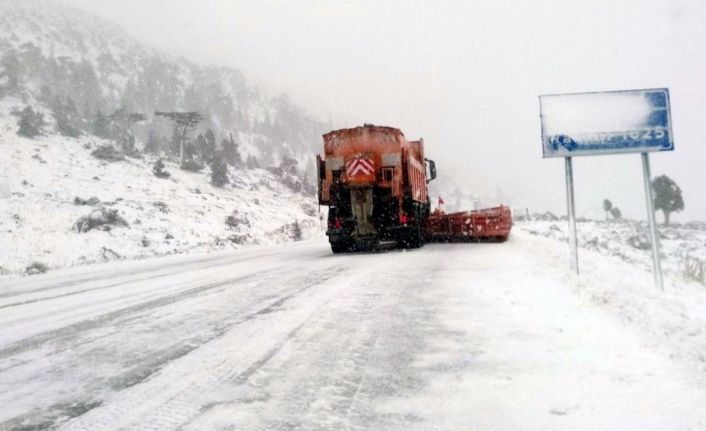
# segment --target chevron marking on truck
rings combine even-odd
[[[371,161],[367,159],[355,159],[348,162],[346,172],[348,176],[354,176],[359,174],[370,175],[374,173],[374,169],[373,165]]]

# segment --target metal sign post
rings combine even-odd
[[[651,173],[648,153],[641,153],[642,163],[643,175],[647,209],[647,213],[652,244],[653,269],[655,281],[655,285],[662,291],[664,290],[660,258],[660,253],[658,233],[656,226],[654,205],[653,200],[651,182]]]
[[[577,275],[579,275],[576,225],[574,191],[573,178],[572,158],[570,157],[565,157],[566,195],[567,193],[567,206],[569,230],[569,241],[571,254],[570,257],[570,265],[573,272]]]
[[[660,264],[658,233],[656,228],[648,152],[673,151],[674,146],[670,111],[669,90],[665,88],[652,89],[545,95],[539,96],[543,154],[544,158],[561,157],[565,158],[567,204],[572,271],[579,275],[572,161],[573,156],[582,156],[633,153],[642,153],[644,183],[652,244],[655,284],[663,291],[663,282]]]

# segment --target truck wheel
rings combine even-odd
[[[410,234],[410,248],[418,248],[422,247],[423,243],[423,235],[421,225],[417,223],[413,228]]]
[[[330,243],[332,252],[335,254],[343,253],[351,251],[351,248],[349,244],[345,242],[336,242],[334,243]]]
[[[421,226],[418,224],[413,225],[397,242],[398,248],[412,249],[416,248],[420,248],[423,244],[423,236]]]

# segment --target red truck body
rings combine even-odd
[[[399,129],[366,124],[362,127],[338,130],[323,135],[324,143],[324,157],[317,156],[319,184],[319,204],[329,206],[328,234],[333,252],[373,249],[381,240],[397,241],[398,245],[412,248],[421,246],[423,239],[423,225],[430,212],[427,184],[427,166],[430,166],[430,177],[435,176],[434,162],[424,159],[424,140],[408,141]]]
[[[435,162],[424,158],[424,140],[408,141],[399,129],[366,124],[361,127],[337,130],[324,135],[324,156],[317,155],[319,204],[329,206],[327,234],[333,253],[374,249],[381,241],[395,242],[398,247],[418,248],[427,240],[450,240],[496,238],[507,238],[511,225],[508,207],[502,207],[447,215],[438,211],[431,215],[427,183],[436,177]]]

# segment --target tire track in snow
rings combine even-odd
[[[124,390],[141,383],[148,379],[166,365],[183,357],[207,343],[222,336],[233,328],[258,318],[275,312],[285,306],[287,302],[301,294],[315,285],[337,275],[342,270],[338,267],[328,268],[303,275],[296,273],[289,279],[283,278],[281,274],[277,272],[264,277],[259,273],[248,276],[258,282],[249,290],[257,291],[265,285],[275,280],[286,281],[293,286],[287,289],[275,299],[271,298],[245,310],[250,312],[242,313],[206,339],[203,339],[161,357],[159,362],[151,365],[146,369],[137,370],[137,375],[129,376],[115,376],[110,380],[120,383],[108,385],[114,390]],[[52,424],[58,417],[69,418],[82,414],[100,405],[102,401],[90,397],[94,394],[89,393],[84,401],[63,402],[52,405],[44,409],[31,411],[26,414],[4,423],[0,423],[0,429],[8,426],[11,430],[21,423]],[[219,292],[209,292],[209,295],[219,295]],[[91,406],[85,408],[79,406]]]
[[[237,389],[223,400],[207,406],[199,417],[182,429],[186,430],[215,429],[283,430],[302,429],[338,430],[351,429],[370,429],[368,419],[374,416],[373,400],[380,377],[402,372],[401,382],[395,382],[397,388],[410,386],[409,371],[401,372],[413,358],[415,350],[424,344],[422,332],[417,332],[419,313],[408,315],[399,312],[398,307],[417,301],[413,294],[418,287],[414,279],[414,270],[390,268],[389,261],[384,269],[378,268],[377,277],[367,275],[368,283],[351,283],[345,291],[327,304],[271,359],[245,378],[231,382]],[[397,259],[399,255],[391,254],[377,259]],[[439,269],[439,265],[431,265],[432,272]],[[429,262],[420,262],[415,268],[423,266]],[[419,272],[429,274],[429,267]],[[389,346],[401,343],[396,349]],[[428,317],[421,315],[424,323]],[[429,258],[419,255],[420,260]]]
[[[136,283],[120,283],[106,291],[105,288],[95,290],[91,296],[77,296],[78,303],[62,297],[56,298],[56,302],[46,306],[40,304],[26,305],[34,307],[28,310],[20,306],[13,310],[14,317],[6,311],[3,317],[5,321],[0,327],[0,340],[5,339],[5,346],[0,347],[0,359],[10,354],[16,354],[47,340],[75,330],[89,329],[101,326],[105,322],[119,317],[126,313],[130,313],[170,303],[226,284],[238,282],[258,274],[247,267],[238,269],[243,274],[223,281],[221,275],[208,272],[212,267],[229,267],[222,264],[213,264],[188,273],[193,280],[195,275],[205,274],[200,278],[209,278],[216,281],[210,284],[189,288],[196,281],[186,280],[178,273],[155,277],[158,282],[153,286],[143,286]],[[268,268],[275,268],[278,264],[268,261]],[[36,333],[21,338],[25,331]],[[49,329],[41,332],[41,324]],[[309,259],[313,256],[305,255],[303,259]],[[240,259],[230,265],[242,263]],[[167,284],[170,280],[174,280],[172,285]],[[125,306],[131,302],[132,306]]]
[[[149,267],[144,270],[128,275],[123,272],[113,272],[103,276],[96,276],[80,278],[75,280],[34,289],[24,289],[7,293],[0,293],[0,302],[6,298],[20,297],[48,291],[62,290],[68,288],[96,282],[107,282],[117,278],[119,282],[49,296],[17,301],[13,303],[0,304],[0,309],[30,304],[41,301],[54,299],[97,290],[158,279],[168,275],[173,275],[208,269],[216,267],[233,265],[239,263],[260,259],[266,256],[274,255],[277,253],[264,253],[259,255],[234,258],[233,256],[202,259],[192,263],[182,263],[164,264],[154,267]],[[146,276],[143,274],[151,274]]]
[[[275,356],[315,314],[317,310],[335,297],[339,289],[330,289],[323,284],[334,279],[346,278],[344,272],[334,271],[328,278],[305,277],[301,282],[305,285],[287,298],[281,298],[249,315],[242,323],[229,329],[226,333],[177,360],[166,365],[160,372],[144,382],[119,393],[103,405],[65,424],[59,429],[80,430],[142,428],[148,423],[151,430],[173,430],[186,423],[201,412],[204,405],[210,404],[211,393],[227,382],[242,379],[246,379]],[[243,341],[260,340],[249,344],[247,349],[240,349]]]
[[[110,321],[121,317],[125,315],[170,304],[209,290],[229,285],[253,277],[252,275],[238,277],[218,282],[211,283],[182,291],[179,294],[160,298],[141,303],[137,305],[117,310],[92,318],[87,319],[56,330],[50,330],[15,343],[0,349],[0,359],[32,349],[45,342],[71,334],[78,332],[83,332],[92,329],[104,326]]]

